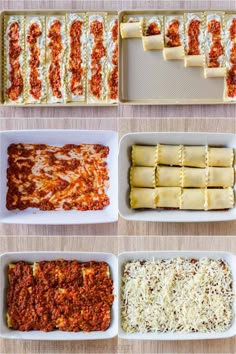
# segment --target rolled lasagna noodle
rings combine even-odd
[[[65,53],[66,49],[65,28],[65,16],[61,16],[50,16],[46,17],[46,39],[47,37],[46,46],[46,64],[47,86],[47,103],[56,103],[65,102],[66,98],[65,75]]]
[[[156,173],[156,184],[157,186],[166,187],[180,187],[181,185],[181,167],[158,166],[157,166]]]
[[[131,187],[155,187],[155,167],[136,167],[132,166],[130,169],[130,183]]]
[[[207,155],[207,147],[205,146],[185,146],[183,147],[182,162],[183,166],[196,167],[202,167],[200,168],[206,167]]]
[[[182,188],[181,202],[180,209],[193,210],[202,210],[206,209],[206,202],[205,204],[206,196],[206,190],[202,188],[193,188],[195,189],[188,188],[184,188],[183,190]]]
[[[233,167],[223,168],[225,167],[209,167],[208,172],[208,187],[224,187],[224,188],[228,187],[232,187],[234,183],[234,171]]]
[[[179,208],[180,203],[181,189],[180,187],[157,187],[156,190],[156,195],[157,205],[155,206],[162,208]]]
[[[164,60],[183,60],[184,58],[184,47],[182,44],[181,46],[170,48],[166,48],[166,46],[163,50],[163,56]]]
[[[164,45],[163,30],[163,24],[162,26],[163,19],[159,17],[155,16],[154,17],[148,18],[145,19],[145,23],[144,27],[145,27],[144,31],[144,35],[142,37],[144,51],[153,50],[158,50],[163,49]]]
[[[185,30],[186,44],[185,67],[194,66],[198,66],[203,67],[205,59],[204,52],[204,44],[203,21],[203,13],[187,13],[184,15],[185,21]]]
[[[26,34],[25,38],[26,58],[26,103],[40,103],[45,101],[46,97],[45,67],[45,16],[27,16],[25,21],[26,23]]]
[[[224,67],[220,68],[204,68],[204,77],[207,78],[221,77],[225,77],[226,75],[226,68]]]
[[[185,67],[202,67],[204,66],[205,56],[203,55],[186,55],[185,58]]]
[[[14,15],[10,16],[6,15],[4,18],[4,94],[4,103],[24,103],[25,77],[25,72],[24,67],[25,63],[24,56],[24,16]]]
[[[156,208],[156,189],[148,188],[137,188],[133,187],[135,188],[131,188],[130,197],[130,205],[132,209],[145,208],[149,208],[153,209]]]
[[[86,57],[87,45],[86,22],[86,17],[85,13],[71,13],[66,15],[67,21],[67,27],[68,49],[67,60],[66,64],[67,70],[67,76],[66,80],[67,88],[67,102],[76,102],[85,101],[86,79]]]
[[[149,146],[133,145],[132,148],[132,164],[135,166],[144,166],[151,167],[156,165],[157,164],[158,154],[157,146]]]
[[[158,164],[169,165],[173,166],[171,165],[181,166],[182,164],[182,145],[161,145],[161,143],[158,147]]]
[[[228,188],[224,189],[208,189],[207,192],[207,198],[208,210],[225,209],[233,208],[234,204],[234,193],[232,188]]]
[[[165,19],[164,29],[165,33],[163,56],[164,60],[183,60],[184,58],[184,35],[183,16],[166,16]]]
[[[141,17],[129,17],[127,20],[127,21],[120,23],[120,31],[122,39],[129,38],[140,38],[142,37],[143,23],[143,18]]]
[[[223,12],[218,12],[214,13],[210,13],[206,14],[205,46],[206,60],[204,71],[204,78],[215,77],[224,77],[226,73],[225,65],[225,61],[223,41],[224,36],[223,25]]]
[[[205,188],[207,185],[207,169],[195,168],[187,167],[183,167],[182,170],[182,187],[188,187]]]
[[[208,152],[208,166],[213,167],[232,167],[234,159],[234,153],[232,148],[221,148],[209,147]]]

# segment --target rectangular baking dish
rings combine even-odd
[[[0,131],[0,154],[1,159],[0,170],[0,186],[1,190],[0,213],[0,222],[4,223],[27,224],[93,224],[114,222],[118,220],[118,190],[117,183],[118,163],[117,159],[118,153],[118,133],[114,131],[92,130],[66,130],[61,129],[49,130],[32,130]],[[13,143],[35,143],[62,146],[66,144],[80,144],[84,143],[93,144],[101,144],[109,147],[110,150],[107,161],[107,166],[109,170],[109,186],[107,193],[110,199],[110,204],[102,210],[92,211],[61,210],[55,211],[42,211],[34,208],[30,208],[23,210],[6,210],[7,179],[6,172],[8,164],[8,160],[7,147]]]
[[[226,104],[235,102],[223,102],[223,95],[224,78],[211,78],[205,79],[203,73],[203,68],[199,67],[184,67],[184,60],[173,60],[165,61],[161,50],[143,51],[142,38],[121,39],[119,35],[119,99],[122,104],[143,105],[177,105],[184,104]],[[199,12],[207,10],[152,10],[147,10],[126,10],[119,12],[119,25],[124,15],[167,15]],[[227,13],[233,13],[233,11],[221,10]],[[213,13],[220,10],[209,10]]]
[[[1,41],[0,50],[0,105],[8,106],[21,107],[73,107],[80,106],[78,107],[86,106],[90,107],[97,106],[114,107],[118,105],[118,103],[93,103],[79,102],[57,103],[49,103],[51,104],[43,103],[38,103],[34,104],[30,103],[24,104],[18,104],[10,103],[4,104],[3,91],[4,87],[3,86],[3,69],[4,61],[3,63],[4,49],[4,33],[3,29],[4,21],[4,16],[7,15],[41,15],[45,16],[64,15],[67,13],[83,12],[93,12],[92,10],[88,11],[79,9],[63,10],[35,10],[18,10],[17,11],[11,10],[7,10],[0,12],[0,43]],[[118,15],[118,12],[116,11],[99,10],[99,12],[105,12],[110,15]]]
[[[220,211],[205,211],[171,210],[132,210],[129,205],[129,194],[130,190],[129,181],[129,169],[131,165],[131,146],[134,144],[146,145],[167,144],[173,145],[177,144],[190,145],[201,145],[224,146],[234,148],[236,148],[236,134],[218,133],[186,132],[146,132],[144,133],[128,133],[121,138],[119,148],[119,201],[119,212],[122,217],[127,220],[138,221],[177,222],[201,222],[235,220],[236,218],[236,207],[228,210]]]
[[[148,251],[128,252],[120,253],[118,257],[118,277],[119,299],[119,309],[121,308],[121,279],[124,265],[129,261],[136,260],[168,259],[178,257],[195,258],[197,259],[202,258],[221,259],[226,261],[229,265],[232,271],[233,283],[233,291],[236,292],[236,257],[234,254],[226,252],[210,251],[193,251]],[[159,332],[153,333],[128,333],[123,330],[121,324],[121,315],[119,310],[118,337],[123,339],[146,340],[194,340],[211,339],[228,338],[236,335],[236,301],[234,301],[234,319],[231,327],[227,330],[223,332],[207,333],[195,333],[169,332],[163,333]]]
[[[0,271],[1,275],[0,300],[0,337],[11,339],[40,340],[92,340],[113,338],[117,335],[118,313],[118,300],[117,298],[118,290],[117,257],[111,253],[95,252],[10,252],[0,255]],[[91,261],[103,261],[107,262],[110,268],[111,276],[113,280],[114,288],[113,292],[115,296],[114,302],[112,307],[111,320],[111,325],[106,331],[82,332],[67,332],[56,330],[51,332],[35,331],[22,332],[8,328],[6,322],[7,304],[6,299],[7,285],[8,287],[7,268],[9,263],[13,263],[22,260],[32,263],[34,262],[46,260],[56,260],[54,259],[77,260],[82,262]]]

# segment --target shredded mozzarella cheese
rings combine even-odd
[[[232,275],[229,267],[225,261],[205,258],[199,259],[174,258],[167,260],[137,261],[128,262],[125,266],[122,281],[122,302],[121,306],[122,326],[125,331],[130,332],[153,332],[157,331],[164,332],[170,331],[191,332],[221,332],[230,327],[234,316],[233,309],[234,294],[232,288]]]

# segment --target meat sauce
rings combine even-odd
[[[180,24],[178,20],[173,20],[169,26],[166,33],[166,37],[168,38],[167,47],[174,47],[181,46],[179,31]]]
[[[49,81],[53,96],[57,98],[62,98],[62,94],[61,89],[62,85],[61,78],[61,54],[63,50],[62,40],[61,35],[61,24],[59,20],[56,20],[51,26],[49,30],[48,37],[50,41],[48,45],[51,51],[51,63],[49,67],[48,74]]]
[[[97,20],[94,20],[90,25],[90,32],[94,37],[94,45],[93,47],[91,56],[92,60],[91,65],[91,69],[92,75],[90,80],[89,81],[89,87],[90,91],[95,98],[100,99],[102,95],[102,83],[103,77],[101,60],[106,57],[106,47],[105,49],[103,42],[104,38],[104,28],[103,23]]]
[[[40,75],[38,69],[40,65],[40,50],[37,44],[38,40],[42,34],[42,32],[38,24],[36,23],[32,23],[29,29],[29,34],[27,37],[27,41],[29,44],[30,58],[28,62],[30,69],[30,75],[29,79],[30,87],[30,93],[34,99],[38,100],[41,96],[42,85],[42,81],[40,79]]]
[[[211,20],[208,24],[208,31],[211,35],[211,40],[212,42],[208,56],[209,56],[209,62],[208,67],[211,68],[215,68],[220,67],[220,65],[219,58],[224,54],[224,50],[223,46],[221,42],[221,25],[219,21],[215,20]]]
[[[80,96],[83,95],[83,86],[82,81],[84,74],[84,70],[82,66],[81,47],[81,39],[83,22],[78,20],[74,20],[71,25],[70,30],[70,50],[69,65],[69,69],[68,69],[71,73],[70,86],[70,90],[72,94],[76,96]]]
[[[36,144],[11,144],[8,149],[8,154],[7,185],[8,187],[6,207],[10,210],[18,209],[23,210],[29,207],[44,210],[51,210],[60,209],[69,210],[73,209],[82,211],[89,210],[101,210],[109,204],[109,198],[106,193],[108,185],[109,178],[106,160],[109,153],[109,148],[98,144],[67,145],[60,147]]]
[[[153,22],[149,24],[147,28],[146,35],[149,36],[162,34],[161,33],[160,29],[157,23]]]
[[[199,20],[191,20],[189,24],[188,31],[188,55],[200,55],[200,47],[199,38],[201,21]]]
[[[58,329],[64,331],[71,331],[75,332],[82,331],[104,331],[110,326],[111,316],[111,308],[114,300],[113,289],[113,282],[107,273],[108,269],[108,265],[104,262],[93,262],[81,263],[75,260],[71,261],[63,260],[56,260],[54,261],[44,261],[37,263],[35,273],[31,265],[23,261],[17,262],[14,267],[10,267],[8,271],[9,281],[9,286],[7,292],[7,300],[9,321],[9,325],[15,330],[26,331],[34,330],[51,331]]]
[[[236,38],[236,19],[235,17],[232,21],[232,23],[229,30],[230,34],[230,39],[232,43],[232,47],[230,53],[230,62],[232,65],[230,69],[228,70],[227,75],[226,81],[228,90],[228,97],[232,97],[230,98],[236,97],[236,43],[234,43],[234,42]]]
[[[17,101],[17,100],[22,93],[23,91],[23,82],[22,69],[20,63],[19,58],[21,54],[22,50],[20,42],[20,27],[18,23],[17,22],[13,22],[10,26],[8,34],[9,42],[9,51],[8,55],[9,57],[10,71],[9,75],[10,87],[6,90],[6,94],[9,99],[13,101]]]
[[[112,29],[112,39],[113,43],[116,43],[113,51],[112,58],[112,63],[114,66],[112,70],[108,80],[109,92],[110,99],[117,99],[118,97],[118,42],[117,44],[118,36],[118,20],[116,20]]]

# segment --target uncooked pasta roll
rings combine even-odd
[[[142,39],[143,43],[143,47],[145,51],[152,50],[158,50],[163,49],[164,45],[163,28],[163,17],[161,16],[151,16],[149,17],[145,17],[144,24],[143,36]]]
[[[183,146],[181,145],[164,145],[160,144],[158,147],[158,164],[168,165],[173,166],[181,166],[182,164],[182,150]]]
[[[130,169],[130,183],[131,187],[147,187],[154,188],[155,186],[155,167],[140,167],[132,166]]]
[[[147,166],[151,167],[152,166],[156,166],[158,158],[158,147],[156,146],[147,146],[137,145],[133,145],[132,148],[132,164],[135,166]]]
[[[182,187],[188,187],[203,188],[207,187],[207,179],[208,173],[206,168],[199,168],[183,167],[182,170]]]
[[[140,38],[142,37],[143,25],[143,17],[137,16],[124,16],[122,23],[120,23],[120,30],[121,36],[123,39],[128,38]]]
[[[208,189],[207,192],[207,200],[208,210],[225,209],[233,208],[234,204],[234,194],[233,189],[229,187],[229,188],[222,189],[216,188],[218,189]]]
[[[195,167],[199,167],[201,168],[206,167],[207,161],[207,146],[184,146],[183,149],[182,158],[182,162],[183,166]]]
[[[181,198],[180,209],[187,210],[206,210],[206,189],[202,188],[183,188]]]
[[[184,58],[184,20],[183,16],[179,16],[175,15],[176,16],[165,16],[164,21],[164,43],[163,56],[165,60],[183,60]]]
[[[131,187],[130,198],[130,205],[132,209],[147,208],[152,209],[156,208],[157,203],[156,202],[156,189],[152,188],[137,188],[133,187],[132,189]]]
[[[232,187],[234,183],[234,171],[233,167],[209,167],[208,170],[208,187],[224,187],[224,188],[228,187]]]
[[[181,189],[180,187],[157,187],[156,190],[156,206],[160,208],[178,208],[180,207],[180,203]]]
[[[209,147],[208,152],[208,166],[213,167],[232,167],[234,159],[234,152],[232,148],[214,147]]]
[[[182,174],[181,171],[181,167],[159,166],[158,164],[156,171],[156,186],[165,187],[180,187],[181,185]]]

